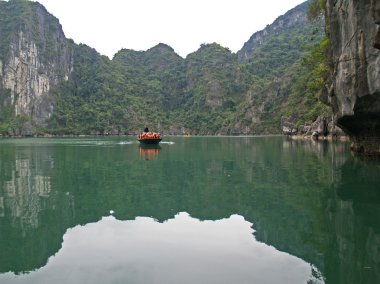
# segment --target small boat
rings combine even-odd
[[[151,145],[158,144],[162,139],[160,134],[155,132],[143,132],[138,135],[138,141],[143,145]]]

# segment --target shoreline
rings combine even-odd
[[[284,135],[287,136],[289,139],[294,140],[304,140],[323,141],[332,141],[349,142],[351,141],[348,135],[337,135],[333,136],[333,135],[322,136],[304,135]]]
[[[189,137],[253,137],[276,136],[282,136],[292,140],[302,140],[325,141],[336,141],[347,142],[351,139],[346,135],[332,136],[334,135],[323,136],[303,135],[292,135],[280,134],[262,134],[240,135],[218,135],[220,134],[212,135],[204,135],[172,134],[163,134],[163,136]],[[36,135],[27,135],[23,136],[19,135],[0,135],[0,139],[5,138],[3,139],[12,138],[21,138],[19,139],[28,138],[71,138],[94,137],[121,137],[136,136],[139,134],[129,133],[127,134],[100,135],[98,134],[70,134],[56,135],[52,134]]]

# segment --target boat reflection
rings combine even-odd
[[[151,160],[157,157],[161,149],[162,148],[158,145],[140,145],[139,148],[139,153],[140,159],[147,160]]]

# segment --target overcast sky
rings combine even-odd
[[[250,37],[253,33],[262,29],[267,25],[272,23],[275,19],[306,0],[40,0],[47,10],[59,19],[67,38],[71,38],[77,43],[84,43],[94,48],[99,52],[112,58],[114,54],[122,48],[138,50],[146,50],[161,42],[169,45],[182,57],[197,50],[202,43],[211,43],[216,42],[229,49],[233,52],[237,52]]]

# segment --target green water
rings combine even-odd
[[[165,137],[159,148],[140,148],[133,137],[114,138],[18,139],[0,139],[0,283],[287,283],[291,284],[302,283],[380,283],[380,161],[357,158],[349,152],[349,144],[305,141],[291,141],[281,137]]]

